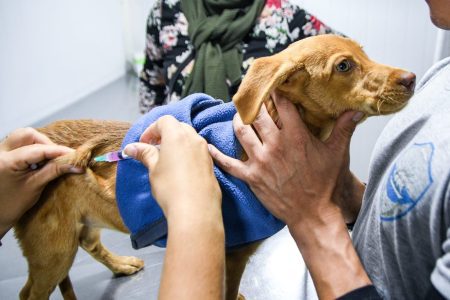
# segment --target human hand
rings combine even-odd
[[[345,225],[342,211],[356,206],[359,211],[360,200],[346,208],[346,188],[352,188],[357,182],[349,170],[349,146],[351,137],[357,122],[362,117],[362,113],[346,112],[337,120],[333,132],[324,143],[313,136],[301,119],[295,106],[286,99],[273,94],[273,98],[279,117],[278,123],[280,128],[274,123],[264,106],[253,124],[255,131],[248,125],[244,125],[237,114],[234,119],[235,132],[249,159],[245,162],[226,156],[214,147],[210,146],[210,151],[215,161],[225,171],[247,182],[262,204],[277,217],[286,223],[301,253],[310,272],[320,299],[335,299],[347,292],[371,283],[359,260]],[[347,193],[353,196],[360,193],[355,192]]]
[[[56,145],[52,142],[46,136],[31,128],[22,128],[11,133],[5,140],[0,143],[0,237],[29,209],[35,204],[44,188],[50,181],[63,174],[68,173],[80,173],[84,170],[68,165],[59,165],[52,161],[48,161],[74,150],[63,146]],[[31,166],[39,166],[43,166],[33,170]]]
[[[249,159],[245,162],[228,157],[219,152],[215,147],[211,146],[211,154],[218,165],[227,172],[247,182],[253,191],[267,209],[290,226],[298,222],[308,221],[319,222],[329,222],[333,219],[343,219],[340,210],[347,199],[342,199],[346,192],[348,187],[354,186],[357,182],[349,170],[349,146],[351,137],[357,122],[363,117],[360,113],[346,112],[338,119],[331,135],[324,143],[313,136],[301,119],[295,106],[289,101],[277,95],[273,95],[273,99],[277,108],[281,124],[280,128],[273,122],[264,106],[253,124],[255,131],[248,125],[244,125],[237,114],[234,120],[235,132]],[[357,197],[363,197],[359,192]]]
[[[191,126],[180,122],[171,116],[163,116],[145,130],[140,138],[140,142],[127,145],[124,150],[126,154],[140,161],[149,169],[150,181],[153,195],[163,211],[168,223],[168,234],[166,255],[164,261],[159,294],[158,299],[176,299],[185,298],[214,299],[223,298],[223,290],[225,255],[224,229],[221,211],[221,193],[219,185],[213,171],[213,163],[209,153],[207,143]],[[159,144],[159,150],[155,145]]]
[[[221,191],[213,171],[213,163],[208,150],[207,142],[190,126],[177,120],[171,116],[163,116],[145,130],[140,139],[140,143],[128,144],[124,150],[126,154],[141,161],[150,171],[150,181],[153,194],[169,222],[172,217],[180,220],[188,218],[201,219],[200,213],[206,216],[221,219]],[[159,149],[153,145],[160,144]]]

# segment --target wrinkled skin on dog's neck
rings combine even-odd
[[[313,114],[310,110],[306,110],[300,103],[295,103],[298,111],[303,121],[311,133],[319,139],[324,140],[328,137],[331,132],[336,120],[334,117],[325,118],[321,115]],[[276,124],[280,123],[279,122],[279,116],[274,104],[273,100],[270,98],[269,100],[265,101],[265,105],[269,114]],[[280,96],[281,95],[285,97],[287,96],[280,92]]]

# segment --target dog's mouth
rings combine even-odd
[[[371,106],[372,113],[376,115],[384,115],[394,113],[399,111],[405,107],[408,103],[410,98],[413,96],[414,92],[412,91],[388,91],[376,97],[373,102]]]

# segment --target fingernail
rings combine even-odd
[[[72,167],[68,170],[72,173],[76,173],[79,174],[84,173],[84,169],[79,167]]]
[[[125,154],[131,157],[135,158],[137,155],[137,149],[134,145],[130,144],[126,146],[124,150]]]
[[[356,123],[357,122],[358,122],[363,118],[364,114],[364,113],[359,111],[357,112],[353,115],[352,121]]]

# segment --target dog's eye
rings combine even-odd
[[[336,70],[339,72],[348,72],[352,67],[352,66],[349,60],[346,59],[342,61],[336,66]]]

